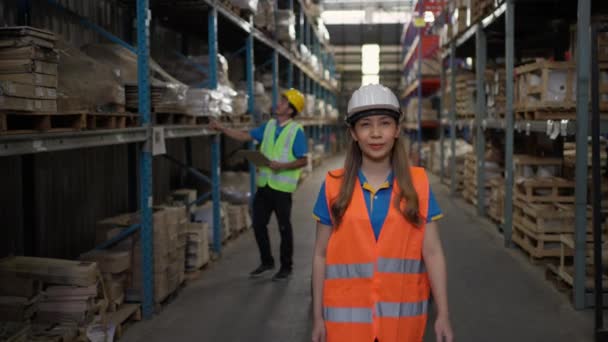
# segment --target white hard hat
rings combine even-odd
[[[363,85],[354,92],[348,104],[346,121],[348,124],[352,124],[356,121],[366,116],[383,114],[393,116],[398,122],[401,115],[399,101],[393,92],[385,86],[379,84]]]

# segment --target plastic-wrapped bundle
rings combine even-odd
[[[258,0],[231,0],[231,4],[239,8],[240,9],[252,12],[255,15],[257,11],[258,7]]]
[[[246,92],[242,91],[238,91],[237,96],[233,98],[233,104],[234,114],[237,115],[242,115],[246,113],[248,109],[248,96]]]
[[[91,44],[82,47],[82,51],[94,59],[111,67],[119,71],[122,80],[124,84],[137,84],[137,56],[131,51],[117,44],[107,43],[102,44]],[[186,94],[188,87],[177,79],[172,76],[153,60],[150,60],[150,69],[151,85],[163,88],[159,100],[159,105],[179,109],[185,107]],[[130,102],[127,97],[126,102]]]
[[[277,38],[281,41],[286,42],[290,42],[294,41],[296,37],[295,30],[295,17],[293,11],[289,10],[277,10],[276,12]]]
[[[59,111],[83,110],[100,111],[115,111],[115,106],[125,106],[125,95],[122,78],[119,70],[88,56],[77,48],[70,46],[62,40],[58,40],[58,47],[60,54],[60,62],[58,66],[58,72],[61,76],[58,80],[57,94]]]
[[[305,104],[304,115],[306,117],[310,117],[314,116],[315,108],[315,103],[316,99],[315,95],[307,94],[305,95],[306,99]]]
[[[198,89],[190,88],[187,93],[187,113],[192,115],[201,116],[212,116],[216,117],[220,115],[220,102],[223,95],[217,91],[206,89]]]
[[[324,118],[325,118],[325,104],[324,100],[319,99],[316,103],[316,113],[317,117]]]

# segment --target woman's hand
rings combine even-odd
[[[318,319],[314,321],[313,325],[312,338],[312,342],[325,342],[326,340],[326,335],[325,324],[323,319]]]
[[[453,333],[450,321],[448,316],[440,316],[436,320],[434,325],[436,336],[436,340],[439,342],[453,342]]]

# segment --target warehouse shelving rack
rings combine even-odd
[[[416,18],[412,19],[405,28],[401,41],[403,47],[402,56],[402,71],[405,76],[416,67],[416,79],[408,84],[400,95],[401,101],[404,106],[414,98],[418,98],[417,121],[403,124],[403,128],[410,140],[417,142],[417,153],[420,163],[422,160],[421,152],[423,136],[434,136],[441,127],[439,120],[422,120],[422,99],[437,96],[441,86],[441,78],[434,76],[425,76],[422,72],[422,60],[435,57],[440,51],[438,35],[432,33],[434,27],[443,23],[446,16],[441,14],[448,1],[436,1],[432,2],[420,0],[413,7],[421,21],[424,13],[428,11],[433,13],[435,17],[434,22],[416,25]]]
[[[590,88],[591,42],[589,34],[591,9],[591,1],[578,0],[576,83],[577,97],[576,120],[537,121],[533,120],[515,120],[513,104],[514,94],[514,65],[517,48],[521,48],[524,42],[515,39],[516,27],[520,38],[530,31],[530,22],[527,27],[522,22],[527,11],[544,11],[543,1],[502,0],[497,2],[496,8],[490,13],[453,38],[447,45],[442,57],[449,60],[450,70],[456,70],[456,57],[474,57],[476,73],[477,98],[475,118],[471,120],[457,120],[455,92],[453,91],[448,103],[441,103],[441,113],[448,112],[448,117],[441,120],[442,125],[449,127],[451,144],[450,163],[454,165],[456,129],[464,127],[469,127],[476,132],[476,140],[475,150],[478,162],[477,183],[477,211],[481,216],[485,215],[484,206],[484,166],[485,142],[484,131],[490,129],[503,131],[506,139],[505,148],[505,222],[502,228],[506,247],[512,246],[513,172],[513,162],[514,132],[545,134],[553,138],[572,136],[576,137],[575,210],[575,239],[573,301],[575,308],[580,309],[593,306],[594,302],[592,293],[587,292],[585,285],[585,238],[587,223],[587,197],[588,149]],[[490,54],[495,57],[504,57],[506,72],[506,110],[504,119],[486,118],[485,88],[483,86],[487,59]],[[450,181],[450,191],[454,196],[456,187],[456,170],[451,166]],[[599,126],[602,134],[608,133],[608,122],[602,121]],[[452,72],[449,81],[454,90],[456,73]],[[442,135],[441,161],[443,166],[444,156]],[[550,10],[543,14],[550,20]],[[504,34],[504,40],[495,39]],[[488,34],[492,34],[493,39],[489,41]],[[443,180],[444,174],[443,169],[441,175]],[[604,303],[608,302],[605,296]]]
[[[131,45],[89,20],[71,11],[56,0],[47,0],[48,3],[79,19],[82,25],[95,31],[105,38],[137,53],[140,127],[119,129],[74,132],[0,136],[0,157],[114,145],[138,143],[140,147],[139,204],[142,215],[141,225],[130,228],[107,245],[139,230],[142,238],[143,281],[144,285],[142,303],[143,315],[148,318],[153,315],[154,307],[152,236],[152,166],[153,154],[152,145],[159,139],[176,139],[198,137],[208,137],[211,142],[211,178],[205,177],[211,186],[211,192],[203,195],[199,199],[211,198],[213,203],[214,252],[221,253],[220,193],[221,140],[219,135],[203,126],[162,126],[152,125],[149,86],[150,24],[153,11],[167,5],[177,14],[195,11],[206,14],[208,54],[214,57],[218,52],[218,18],[232,24],[246,36],[245,45],[237,53],[246,53],[246,78],[248,98],[248,112],[259,120],[259,113],[255,113],[254,79],[255,57],[254,44],[258,43],[271,53],[272,79],[272,106],[276,107],[279,96],[279,59],[286,61],[287,79],[285,87],[293,87],[296,74],[303,92],[313,94],[329,103],[337,105],[336,93],[338,88],[324,77],[324,73],[318,74],[272,37],[254,27],[252,15],[247,20],[229,10],[225,5],[215,0],[186,1],[140,0],[117,0],[122,6],[133,6],[136,20],[136,46]],[[329,45],[321,40],[319,31],[313,26],[310,14],[304,11],[304,4],[298,1],[299,13],[297,42],[306,45],[321,60],[331,79],[335,78],[335,62]],[[323,141],[328,146],[330,133],[338,128],[338,121],[316,119],[302,123],[315,142]],[[218,70],[217,59],[210,57],[207,71],[208,79],[207,88],[216,89],[218,84]],[[19,17],[25,19],[22,24],[27,25],[31,14],[31,1],[19,0]],[[255,189],[255,168],[250,166],[252,194]],[[288,9],[294,9],[294,0],[288,0]],[[204,21],[200,15],[197,19],[197,25]]]

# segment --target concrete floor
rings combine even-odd
[[[222,259],[209,266],[201,278],[184,289],[172,304],[151,320],[137,323],[129,328],[122,341],[240,341],[301,342],[310,341],[310,299],[309,295],[312,251],[315,227],[311,213],[321,183],[327,170],[340,167],[343,159],[335,158],[327,161],[309,177],[295,195],[292,217],[296,239],[294,275],[289,282],[275,283],[266,278],[253,280],[248,278],[248,273],[258,265],[259,259],[253,233],[249,231],[224,248]],[[572,309],[568,296],[559,292],[545,279],[541,267],[531,265],[523,254],[515,249],[505,249],[495,226],[485,220],[477,218],[471,206],[458,199],[449,199],[446,188],[432,178],[433,190],[446,217],[439,222],[448,263],[450,308],[456,341],[533,342],[592,342],[592,311],[578,312]],[[270,227],[275,255],[278,260],[278,232],[274,219]],[[425,341],[435,341],[430,318]]]

